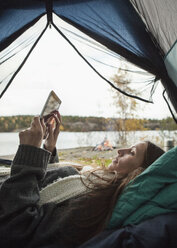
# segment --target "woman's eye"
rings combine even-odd
[[[133,150],[130,152],[133,157],[135,155],[135,151]]]

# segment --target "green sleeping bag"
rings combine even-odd
[[[109,223],[107,229],[119,228],[126,225],[131,224],[137,224],[143,221],[151,218],[158,215],[163,214],[169,213],[177,211],[177,147],[176,147],[163,154],[160,158],[159,158],[141,174],[128,184],[121,195],[117,202],[113,212]]]

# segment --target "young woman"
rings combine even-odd
[[[7,247],[46,247],[52,244],[61,247],[76,247],[103,230],[109,220],[116,201],[127,183],[137,175],[152,162],[164,152],[157,147],[157,155],[148,154],[151,150],[151,143],[143,142],[135,145],[127,149],[119,149],[118,154],[108,169],[101,169],[86,175],[79,176],[76,170],[72,172],[72,177],[69,172],[67,179],[60,180],[54,184],[55,192],[51,191],[52,186],[46,187],[43,184],[49,159],[51,155],[54,151],[61,121],[59,113],[55,113],[50,117],[55,119],[56,124],[54,129],[48,122],[48,134],[44,143],[44,149],[40,149],[46,129],[46,125],[39,117],[35,117],[29,129],[19,133],[20,144],[17,152],[12,164],[10,177],[2,185],[0,191],[0,247]],[[68,193],[66,197],[64,193]],[[42,191],[39,190],[42,186]]]
[[[117,156],[108,167],[110,171],[111,170],[115,170],[122,175],[126,175],[140,167],[146,168],[150,165],[159,157],[165,152],[159,147],[149,141],[144,141],[146,142],[140,142],[128,148],[124,148],[118,149],[118,154]]]

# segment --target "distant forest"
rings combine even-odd
[[[62,121],[61,130],[64,131],[78,132],[99,131],[118,131],[124,128],[128,131],[145,130],[177,130],[177,125],[173,119],[169,117],[165,119],[160,120],[152,119],[128,119],[124,120],[117,118],[90,117],[68,116],[62,116]],[[13,132],[21,130],[29,127],[33,117],[28,115],[22,116],[0,116],[0,132]]]

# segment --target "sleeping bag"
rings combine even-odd
[[[147,220],[158,215],[176,212],[177,210],[177,146],[164,154],[159,158],[141,174],[128,184],[119,198],[112,214],[112,216],[107,228],[109,229],[118,228],[125,226],[129,224],[138,224],[143,221]]]

